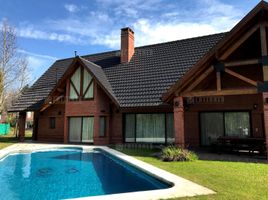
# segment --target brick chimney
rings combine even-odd
[[[128,63],[131,59],[134,53],[134,34],[133,30],[128,27],[121,29],[121,63]]]

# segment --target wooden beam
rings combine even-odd
[[[40,112],[43,112],[45,110],[49,107],[50,107],[50,104],[45,104],[40,110]]]
[[[203,80],[215,69],[213,68],[215,67],[211,66],[203,73],[201,73],[203,74],[199,76],[186,90],[186,91],[190,91],[192,90]]]
[[[217,91],[221,91],[221,72],[216,72],[216,81],[217,87]]]
[[[262,56],[267,56],[267,46],[266,31],[266,27],[263,25],[261,25],[260,28],[260,34],[261,44],[261,48]]]
[[[182,94],[183,97],[197,97],[214,96],[233,95],[237,95],[252,94],[256,94],[258,93],[257,89],[253,89],[249,88],[244,89],[240,88],[242,89],[233,89],[217,91],[218,90],[212,91],[195,91],[183,93]]]
[[[253,27],[241,37],[240,37],[238,41],[237,41],[227,50],[220,56],[220,60],[224,60],[232,53],[243,43],[260,27],[259,25],[256,25]]]
[[[224,62],[224,66],[227,67],[233,67],[238,66],[249,65],[260,64],[261,62],[261,60],[259,59],[248,59],[246,60],[241,60],[226,62]]]
[[[250,84],[254,86],[257,86],[257,82],[246,77],[235,72],[231,70],[226,68],[225,71],[227,73],[241,80]]]

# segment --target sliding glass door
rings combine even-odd
[[[173,113],[155,113],[151,114],[125,114],[124,123],[125,142],[137,142],[158,143],[173,143],[174,141],[174,122]]]
[[[93,141],[93,135],[94,127],[93,129],[94,121],[94,117],[70,117],[69,120],[69,140],[70,142],[87,143],[92,143]]]
[[[204,112],[200,113],[201,136],[201,145],[207,146],[216,141],[218,137],[222,136],[239,137],[249,137],[250,135],[250,113],[248,112],[244,112],[240,111],[242,112]]]
[[[205,146],[209,145],[217,140],[217,138],[224,135],[223,112],[215,112],[213,113],[201,113],[200,117],[201,127],[201,144]]]

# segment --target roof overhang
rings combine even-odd
[[[249,12],[239,23],[232,28],[230,32],[228,32],[224,38],[217,44],[197,62],[188,72],[173,85],[169,88],[167,92],[162,95],[162,99],[164,102],[168,102],[176,96],[180,95],[180,92],[186,88],[188,84],[195,80],[206,68],[210,67],[213,62],[218,61],[224,58],[225,54],[224,53],[230,46],[233,42],[237,40],[241,34],[245,34],[248,27],[253,26],[256,21],[260,21],[261,18],[265,17],[265,19],[268,19],[268,3],[262,0],[256,7]]]
[[[52,97],[58,89],[62,87],[65,83],[68,77],[73,73],[76,68],[74,66],[79,65],[83,67],[91,74],[93,78],[96,82],[102,89],[117,107],[119,108],[119,104],[114,94],[113,93],[112,89],[104,72],[101,67],[81,57],[77,56],[76,56],[71,63],[62,77],[58,82],[45,100],[43,106],[44,107],[40,109],[43,110],[52,105],[53,105],[53,102],[51,102]]]

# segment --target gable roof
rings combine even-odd
[[[106,75],[101,67],[94,63],[81,57],[79,57],[79,59],[87,69],[91,72],[98,83],[101,87],[111,99],[117,106],[119,106],[119,102],[118,102],[116,97],[113,91],[113,89],[111,85],[106,76]]]
[[[211,35],[187,39],[180,40],[152,45],[144,46],[135,48],[135,52],[130,62],[122,64],[120,62],[120,51],[113,51],[83,56],[81,60],[92,70],[93,63],[101,67],[102,71],[94,67],[96,75],[105,87],[116,100],[121,107],[159,106],[164,104],[161,99],[162,94],[179,79],[199,60],[214,46],[224,37],[226,33],[220,33]],[[53,89],[64,74],[72,62],[74,58],[67,58],[69,59],[58,60],[36,81],[30,89],[20,96],[18,100],[13,104],[9,111],[27,111],[38,110]]]
[[[222,55],[229,47],[233,45],[233,43],[241,37],[241,35],[246,34],[245,31],[251,26],[255,26],[255,28],[259,27],[255,24],[259,22],[260,18],[264,17],[264,10],[266,13],[265,20],[268,20],[268,3],[264,1],[261,1],[237,24],[232,28],[230,32],[226,33],[226,36],[216,45],[207,52],[204,57],[197,62],[182,78],[177,80],[175,84],[170,87],[167,92],[163,94],[162,99],[164,101],[169,101],[175,94],[179,90],[189,83],[192,79],[193,80],[198,76],[199,76],[203,66],[216,60],[221,60]]]

